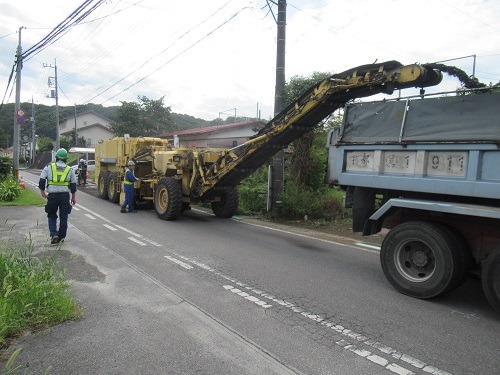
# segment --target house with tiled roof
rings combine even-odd
[[[235,147],[247,141],[252,136],[265,126],[266,122],[260,120],[256,121],[244,122],[191,129],[168,133],[159,135],[160,138],[173,139],[176,135],[179,140],[179,146],[184,147],[199,147],[230,148]]]
[[[107,140],[113,138],[114,134],[110,127],[111,120],[92,111],[87,111],[76,114],[76,118],[73,116],[61,120],[59,124],[60,136],[73,137],[76,128],[78,139],[85,138],[85,147],[94,148],[97,144],[99,139]]]
[[[4,157],[8,157],[12,159],[14,154],[14,148],[12,147],[10,148],[0,148],[0,156]]]

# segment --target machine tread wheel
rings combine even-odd
[[[178,181],[170,177],[165,177],[160,180],[155,192],[155,209],[158,217],[165,220],[175,220],[180,214],[182,210],[182,192],[181,187]]]
[[[103,199],[108,199],[108,180],[110,172],[106,170],[104,170],[99,173],[97,184],[97,188],[99,197]]]
[[[238,209],[239,199],[238,191],[235,187],[227,188],[221,198],[221,202],[212,202],[211,206],[214,213],[217,217],[224,218],[230,218],[235,215]]]
[[[487,299],[492,306],[496,311],[500,313],[500,249],[496,249],[483,261],[482,268],[482,286]]]
[[[381,246],[380,259],[382,268],[386,277],[395,289],[404,294],[417,298],[426,299],[435,297],[457,286],[463,275],[464,269],[463,258],[456,249],[457,241],[450,230],[437,223],[432,223],[415,221],[401,224],[390,231],[386,236]]]
[[[118,203],[120,198],[119,187],[120,182],[119,180],[119,176],[117,172],[111,172],[108,177],[108,198],[111,202],[116,203]]]

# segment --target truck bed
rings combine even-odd
[[[482,94],[441,98],[393,101],[356,104],[348,107],[341,128],[330,131],[327,179],[333,185],[368,187],[393,190],[480,198],[499,199],[500,187],[500,94],[481,93]]]

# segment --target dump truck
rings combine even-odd
[[[500,93],[486,88],[477,88],[456,93],[443,93],[372,102],[352,103],[346,106],[341,126],[330,131],[328,139],[328,161],[326,182],[345,190],[345,206],[353,209],[353,231],[371,235],[385,229],[386,233],[380,251],[380,261],[385,276],[396,290],[410,296],[423,299],[432,298],[459,287],[471,272],[480,275],[484,292],[491,305],[500,313]]]

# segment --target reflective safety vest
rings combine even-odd
[[[126,167],[125,169],[125,173],[124,184],[129,185],[133,185],[134,183],[135,182],[128,181],[126,178],[126,176],[127,172],[131,171],[135,178],[134,172],[130,170],[130,169]]]
[[[49,180],[48,183],[50,185],[69,186],[70,182],[65,180],[67,177],[71,169],[68,165],[65,167],[64,171],[58,171],[57,168],[56,163],[52,163],[51,166],[52,176],[52,180]]]

